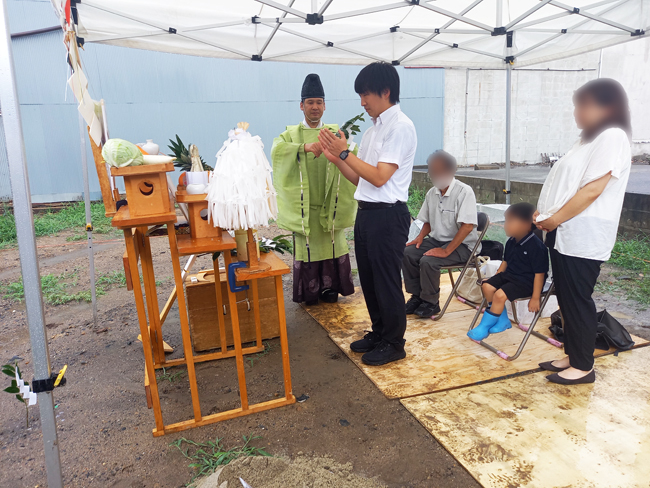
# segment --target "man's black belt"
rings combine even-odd
[[[358,201],[358,208],[362,210],[371,209],[378,209],[394,207],[400,205],[404,205],[406,202],[399,201],[391,203],[383,202],[372,202]]]

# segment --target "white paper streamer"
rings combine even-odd
[[[217,160],[212,179],[207,187],[208,219],[214,226],[230,230],[245,230],[262,226],[268,226],[268,220],[277,218],[277,208],[276,193],[272,183],[271,167],[263,150],[264,146],[259,136],[253,136],[245,130],[239,128],[228,132],[229,137],[217,154]]]

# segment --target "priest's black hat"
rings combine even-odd
[[[307,75],[304,81],[301,92],[301,97],[302,101],[309,98],[325,98],[324,94],[324,90],[322,84],[318,75],[313,73],[308,75]]]

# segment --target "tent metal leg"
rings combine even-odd
[[[506,129],[505,142],[506,150],[505,148],[506,169],[505,182],[506,204],[511,204],[510,191],[510,184],[511,140],[511,115],[512,71],[512,65],[507,62],[506,77]]]
[[[79,116],[80,138],[81,157],[84,191],[84,201],[86,221],[86,226],[89,266],[89,272],[93,320],[95,327],[98,325],[97,308],[95,271],[94,260],[92,223],[91,208],[89,185],[89,179],[87,161],[86,145],[85,140],[87,133],[87,126],[80,113]]]
[[[35,380],[45,380],[50,378],[51,372],[42,298],[41,283],[36,245],[27,166],[14,71],[12,48],[9,26],[7,0],[2,0],[2,7],[0,11],[0,105],[2,109],[11,186],[18,244],[32,354],[32,361]],[[53,397],[51,391],[38,394],[47,478],[49,488],[63,488]]]

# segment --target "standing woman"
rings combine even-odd
[[[620,216],[631,165],[630,134],[630,116],[627,97],[623,88],[617,81],[610,79],[597,79],[586,83],[574,93],[574,115],[578,128],[582,130],[580,140],[554,165],[542,188],[535,217],[538,228],[547,231],[546,243],[550,250],[552,268],[558,300],[564,323],[566,357],[556,361],[541,363],[539,367],[555,373],[546,377],[549,381],[566,385],[595,382],[594,353],[597,324],[596,308],[592,296],[602,263],[608,260],[615,243]]]

